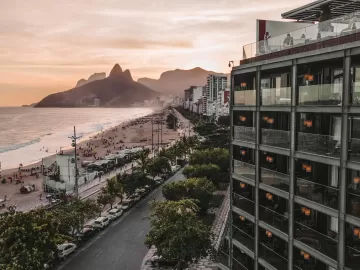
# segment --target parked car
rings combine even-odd
[[[58,252],[58,257],[61,259],[65,258],[75,251],[77,247],[76,244],[72,243],[65,243],[57,246]]]
[[[84,225],[84,226],[81,231],[77,232],[76,235],[75,235],[78,241],[84,241],[92,237],[96,232],[96,230],[92,225],[88,224],[89,225]]]
[[[123,211],[123,210],[116,208],[114,208],[108,211],[108,216],[110,220],[111,221],[116,219],[120,217],[121,215],[122,217]]]
[[[175,260],[165,260],[162,256],[154,255],[154,256],[149,259],[149,260],[152,265],[153,266],[157,267],[166,266],[172,266],[176,265],[177,261]]]
[[[130,199],[126,199],[125,201],[124,199],[121,205],[121,209],[124,211],[128,210],[132,205],[133,203],[134,202]]]
[[[107,217],[100,217],[96,219],[93,223],[94,228],[98,229],[102,229],[109,225],[110,219]]]

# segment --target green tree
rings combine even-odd
[[[210,228],[202,223],[197,216],[198,207],[192,200],[182,200],[178,201],[156,202],[152,204],[152,210],[150,216],[150,220],[151,228],[146,237],[145,244],[149,246],[155,245],[157,249],[156,253],[167,260],[174,260],[177,262],[176,269],[185,269],[187,264],[196,262],[202,258],[207,256],[211,249],[211,237]]]
[[[137,161],[136,160],[137,166],[136,171],[141,172],[143,174],[145,174],[147,171],[150,164],[149,152],[147,151],[142,151],[139,155]]]
[[[218,186],[221,177],[220,170],[219,166],[218,166],[214,164],[197,164],[195,165],[191,165],[184,168],[183,174],[188,178],[204,178],[204,177],[211,181],[215,186]]]
[[[213,197],[213,192],[215,191],[215,187],[212,182],[204,178],[190,178],[183,181],[179,181],[167,184],[163,187],[163,194],[166,199],[176,201],[184,199],[193,199],[200,208],[200,213],[203,214],[208,210],[211,201]]]
[[[99,216],[101,216],[101,212],[105,209],[106,205],[110,205],[111,210],[115,200],[115,196],[112,195],[107,193],[103,193],[99,195],[97,199],[97,204],[98,202],[100,210],[99,212]]]
[[[0,215],[0,269],[13,270],[36,270],[44,268],[44,264],[54,259],[57,253],[57,245],[66,239],[58,233],[59,222],[53,212],[42,209],[23,213],[10,214]]]
[[[169,115],[168,113],[166,120],[167,128],[170,129],[176,130],[178,119],[174,115],[170,113]]]
[[[120,181],[121,181],[122,184],[124,188],[124,192],[125,192],[127,196],[129,196],[133,194],[137,188],[141,188],[145,186],[146,185],[153,185],[154,180],[153,182],[148,178],[146,174],[145,174],[140,171],[135,171],[130,174],[124,174]]]
[[[59,223],[59,232],[65,235],[69,235],[73,238],[77,232],[81,231],[86,221],[90,219],[95,217],[99,211],[99,205],[93,200],[82,200],[76,199],[70,203],[62,205],[53,209],[53,213],[58,217]]]
[[[161,175],[169,175],[171,172],[171,167],[169,163],[169,159],[165,157],[158,157],[153,160],[153,162],[149,165],[148,169],[149,173],[154,177]]]
[[[105,193],[112,195],[112,196],[120,198],[121,203],[122,202],[124,193],[124,187],[121,183],[117,181],[115,177],[111,179],[106,180],[108,181],[107,182],[106,186],[102,188],[102,192]]]
[[[222,172],[228,172],[229,168],[229,151],[226,149],[216,148],[214,149],[198,150],[192,153],[190,157],[190,162],[189,160],[190,165],[205,164],[214,164],[218,166]]]

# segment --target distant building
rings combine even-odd
[[[94,105],[95,107],[99,107],[100,105],[100,99],[99,98],[95,98],[94,101]]]
[[[214,105],[210,106],[211,103],[212,105],[214,101],[215,103],[218,97],[218,92],[226,88],[227,86],[227,75],[219,74],[209,74],[207,78],[207,84],[205,90],[205,94],[207,98],[207,102],[208,102],[206,114],[207,116],[211,116],[215,113],[215,109],[213,107]]]

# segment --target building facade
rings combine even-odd
[[[205,94],[207,98],[207,108],[206,115],[209,116],[214,116],[216,111],[215,112],[215,108],[219,92],[227,88],[227,75],[221,74],[209,74],[207,78],[207,83],[205,89]]]
[[[257,49],[232,70],[231,107],[231,205],[228,228],[219,257],[219,269],[261,269],[308,270],[360,269],[360,86],[360,25],[357,21],[358,13],[348,14],[349,10],[360,10],[360,1],[330,1],[320,0],[282,15],[287,19],[306,20],[317,17],[319,10],[325,11],[323,4],[328,3],[326,10],[330,10],[329,20],[289,34],[294,40],[288,44],[282,42],[275,48],[271,41],[250,45]]]

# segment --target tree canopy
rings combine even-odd
[[[167,184],[163,187],[163,193],[164,197],[168,200],[176,201],[184,199],[193,199],[199,207],[200,213],[204,213],[209,209],[210,202],[213,196],[213,192],[215,191],[215,186],[210,181],[205,178],[190,178],[183,181],[179,181]]]
[[[192,153],[190,157],[190,165],[191,165],[214,164],[218,166],[222,172],[228,172],[229,168],[229,151],[226,149],[216,148],[214,149],[198,150]]]
[[[212,182],[216,187],[221,179],[218,178],[222,175],[220,175],[220,167],[214,164],[197,164],[195,165],[191,165],[184,168],[183,174],[188,178],[206,178]]]
[[[197,205],[191,200],[181,200],[179,201],[154,202],[152,205],[152,210],[150,216],[150,220],[151,228],[149,233],[147,234],[145,242],[148,246],[155,245],[157,249],[157,254],[170,261],[173,260],[177,262],[176,269],[184,269],[188,263],[196,262],[200,259],[207,256],[212,248],[210,228],[202,223],[197,217],[196,213],[199,209]]]

